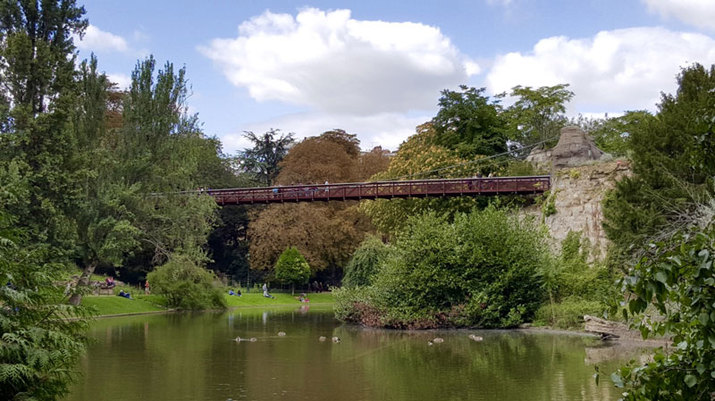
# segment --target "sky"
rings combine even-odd
[[[300,139],[338,128],[357,135],[366,151],[378,145],[394,151],[421,124],[435,117],[441,90],[457,90],[460,84],[485,89],[488,96],[508,91],[517,85],[534,87],[568,83],[575,96],[568,105],[568,116],[615,116],[629,110],[656,110],[661,94],[675,92],[679,70],[695,63],[715,65],[715,0],[488,0],[392,1],[188,0],[80,0],[90,24],[82,39],[75,41],[81,58],[97,55],[100,69],[122,88],[129,85],[135,64],[152,54],[160,66],[170,61],[176,69],[185,67],[190,87],[189,112],[198,114],[206,135],[220,138],[225,154],[234,154],[251,145],[242,137],[245,130],[260,134],[272,128],[293,133]]]

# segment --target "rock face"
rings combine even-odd
[[[578,127],[574,126],[569,126],[561,129],[561,133],[560,138],[557,144],[551,151],[551,158],[554,168],[560,168],[578,166],[593,161],[601,159],[605,153],[596,147],[592,139],[582,130]]]
[[[623,161],[612,161],[610,162],[601,162],[573,168],[563,168],[555,172],[552,177],[552,187],[550,195],[544,202],[552,202],[554,213],[547,216],[542,215],[542,206],[533,206],[527,209],[527,213],[541,217],[548,228],[553,241],[554,250],[560,249],[560,245],[570,231],[578,231],[582,233],[582,238],[587,239],[591,247],[591,260],[605,258],[608,241],[602,227],[603,214],[602,209],[602,201],[607,191],[614,186],[617,181],[630,174],[629,165]]]

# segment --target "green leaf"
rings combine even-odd
[[[684,381],[688,387],[694,387],[697,382],[697,378],[693,375],[686,375],[684,379]]]
[[[664,272],[660,271],[656,273],[655,274],[655,279],[660,282],[664,284],[667,284],[667,280],[668,278],[666,274]]]

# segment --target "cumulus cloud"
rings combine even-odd
[[[367,115],[380,112],[402,112],[433,107],[440,90],[465,82],[468,76],[479,72],[479,67],[475,62],[467,60],[437,28],[418,23],[404,22],[365,21],[353,19],[349,10],[324,11],[311,8],[300,11],[295,17],[288,14],[275,14],[268,11],[241,24],[237,38],[215,39],[198,49],[215,62],[232,84],[248,89],[250,96],[259,101],[276,100],[287,103],[306,106],[318,111]]]
[[[386,149],[396,150],[403,141],[415,133],[416,126],[432,119],[429,115],[409,116],[398,113],[382,113],[366,116],[358,116],[347,114],[333,114],[318,112],[308,112],[285,115],[271,120],[247,125],[244,129],[258,133],[266,132],[269,128],[288,127],[284,132],[294,132],[298,140],[311,136],[316,136],[326,131],[338,128],[357,135],[361,142],[361,149],[369,150],[376,146],[381,146]],[[235,153],[251,146],[251,143],[243,138],[241,133],[232,133],[221,136],[221,140],[226,153]]]
[[[650,12],[656,13],[667,19],[674,18],[690,25],[697,27],[715,31],[715,1],[711,0],[641,0],[647,7]]]
[[[97,52],[104,51],[112,51],[125,52],[129,50],[126,40],[120,36],[104,31],[93,25],[89,25],[86,30],[84,36],[81,40],[79,38],[75,38],[75,44],[80,50],[84,50]]]
[[[693,33],[675,32],[660,28],[643,27],[600,32],[592,38],[572,39],[562,36],[542,39],[527,53],[515,52],[498,56],[486,78],[489,90],[494,93],[506,91],[517,85],[537,87],[569,82],[576,95],[571,106],[571,112],[617,112],[625,110],[644,109],[654,110],[662,92],[672,93],[676,86],[675,78],[681,68],[695,62],[707,65],[715,62],[715,40],[705,35]]]

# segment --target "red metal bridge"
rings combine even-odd
[[[550,189],[550,176],[524,176],[522,177],[503,177],[413,180],[407,181],[385,181],[315,185],[303,185],[268,187],[200,190],[199,193],[205,193],[215,198],[219,205],[248,204],[350,200],[390,198],[437,197],[511,194],[540,194]]]

